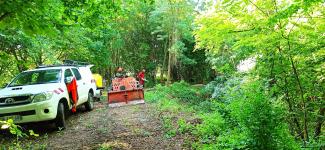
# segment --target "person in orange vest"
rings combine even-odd
[[[144,86],[144,82],[146,81],[145,76],[145,69],[141,69],[143,70],[139,72],[137,76],[137,77],[139,81],[140,85],[142,85],[143,88]]]
[[[71,99],[73,103],[72,112],[76,112],[76,107],[78,100],[77,86],[77,82],[75,78],[73,78],[71,82],[67,84],[67,88],[69,95],[69,96]]]

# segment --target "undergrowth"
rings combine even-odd
[[[33,149],[46,149],[47,146],[43,144],[39,144],[27,143],[22,144],[21,142],[24,138],[33,137],[39,137],[39,135],[37,134],[32,130],[25,131],[21,126],[14,124],[14,120],[10,119],[6,121],[0,121],[0,130],[5,132],[9,132],[12,135],[16,137],[16,139],[12,142],[10,144],[4,145],[0,145],[0,150],[14,150]],[[1,143],[1,139],[0,141]]]
[[[168,86],[157,85],[154,91],[146,92],[146,98],[147,102],[152,103],[157,106],[157,110],[164,126],[165,134],[165,138],[172,138],[176,136],[188,136],[191,149],[299,149],[298,145],[290,134],[287,125],[284,121],[282,107],[273,102],[271,97],[266,96],[262,87],[258,81],[247,79],[246,81],[236,78],[226,80],[223,76],[212,82],[204,87],[194,87],[184,82],[178,82]]]

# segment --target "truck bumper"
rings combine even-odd
[[[14,106],[8,107],[4,107],[0,108],[0,120],[14,119],[14,123],[22,123],[35,122],[51,120],[55,119],[57,114],[57,106],[55,106],[48,101],[43,101],[45,102],[32,103],[25,105]]]

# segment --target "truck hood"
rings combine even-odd
[[[17,95],[34,94],[36,94],[49,91],[54,91],[54,90],[59,88],[61,84],[59,83],[53,83],[49,84],[45,84],[29,85],[23,86],[9,87],[2,89],[0,89],[0,97],[12,96]]]

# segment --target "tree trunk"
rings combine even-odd
[[[169,36],[164,45],[164,53],[163,64],[161,70],[160,76],[161,84],[163,81],[163,76],[165,72],[167,57],[168,52],[168,48],[167,45],[168,47]]]
[[[172,58],[171,54],[172,56],[171,52],[169,52],[168,61],[168,70],[167,77],[167,81],[166,85],[169,85],[171,82],[171,68],[172,70],[171,62]]]
[[[306,145],[306,141],[308,141],[309,140],[308,131],[307,117],[307,113],[306,102],[303,95],[304,95],[304,94],[300,80],[297,70],[291,55],[289,55],[292,68],[297,82],[299,87],[300,95],[302,103],[303,110],[304,116],[303,120],[304,128],[303,132],[304,134],[304,145]],[[291,49],[289,38],[288,37],[287,41],[289,52]]]
[[[289,111],[291,113],[292,113],[293,122],[296,126],[296,133],[297,133],[299,137],[300,135],[301,140],[304,140],[304,135],[302,133],[301,127],[297,116],[296,115],[293,109],[293,107],[290,99],[288,87],[287,87],[289,84],[287,80],[287,78],[288,77],[284,76],[284,81],[285,85],[284,89],[285,93],[285,99],[288,105]],[[281,58],[280,61],[283,66],[283,62],[282,60],[283,56],[282,54],[282,50],[280,46],[276,47],[278,48]],[[284,69],[283,73],[286,74],[287,74]]]
[[[173,44],[173,37],[174,39],[173,34],[173,30],[172,33],[168,33],[172,35],[169,35],[169,39],[167,40],[169,40],[168,45],[168,60],[167,75],[167,80],[166,85],[169,85],[171,82],[171,73],[172,65],[171,67],[172,55],[171,57],[172,53],[170,50]]]
[[[12,52],[14,56],[15,60],[16,58],[17,69],[20,71],[18,72],[22,72],[27,69],[24,65],[23,61],[22,63],[22,60],[19,59],[15,50],[12,50]]]
[[[285,96],[286,96],[285,98],[289,108],[289,112],[292,113],[293,122],[296,126],[296,132],[300,137],[303,141],[304,138],[304,135],[302,134],[300,124],[295,113],[294,113],[291,101],[289,96],[289,92],[287,87],[285,87]],[[288,85],[286,77],[285,78],[285,86]]]

